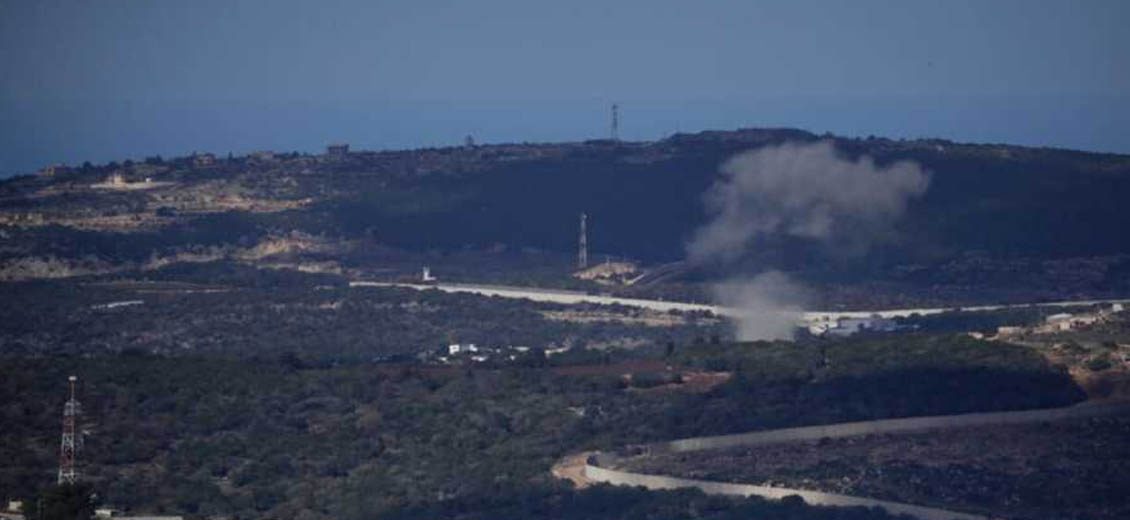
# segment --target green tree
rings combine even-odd
[[[33,508],[28,513],[28,518],[35,518],[45,520],[64,520],[91,519],[98,504],[98,499],[92,484],[86,483],[56,485],[46,488],[40,492],[38,499],[34,504],[29,504]]]

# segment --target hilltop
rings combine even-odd
[[[589,245],[593,260],[627,260],[650,267],[683,259],[688,238],[706,219],[701,196],[717,178],[719,165],[734,154],[779,143],[830,140],[845,157],[871,156],[879,166],[910,159],[931,173],[931,188],[910,206],[889,237],[863,253],[819,255],[802,239],[773,239],[733,266],[704,266],[681,273],[681,280],[647,288],[613,288],[618,291],[647,291],[673,297],[697,295],[696,283],[750,267],[783,269],[821,288],[824,303],[861,306],[916,302],[953,303],[1055,299],[1125,295],[1130,289],[1130,240],[1123,231],[1130,221],[1120,202],[1130,195],[1130,156],[992,144],[970,144],[939,140],[850,139],[792,129],[746,129],[675,135],[659,141],[501,144],[393,151],[351,151],[337,146],[320,155],[267,152],[221,157],[210,154],[58,167],[0,182],[0,280],[144,273],[182,262],[222,261],[367,278],[414,276],[427,263],[449,279],[587,286],[570,278],[580,212],[589,214]]]

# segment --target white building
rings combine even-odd
[[[478,347],[474,344],[449,344],[448,349],[449,355],[455,355],[460,353],[477,352],[479,351]]]
[[[826,332],[835,336],[848,336],[865,331],[878,332],[891,332],[899,329],[897,323],[892,320],[883,318],[874,317],[872,318],[843,318],[838,321],[835,326],[827,328]]]
[[[556,348],[549,348],[544,351],[546,356],[550,356],[562,354],[571,350],[573,348],[570,346],[563,346]]]

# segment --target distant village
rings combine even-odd
[[[1008,339],[1026,335],[1034,335],[1051,334],[1075,330],[1110,321],[1113,315],[1124,310],[1124,305],[1120,303],[1113,303],[1095,312],[1075,314],[1069,313],[1058,313],[1046,317],[1044,322],[1038,325],[1026,327],[1020,326],[1006,326],[998,327],[996,335],[986,339]]]

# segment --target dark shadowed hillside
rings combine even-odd
[[[781,128],[683,134],[649,143],[590,142],[554,144],[520,144],[329,155],[267,154],[228,158],[205,156],[54,168],[39,175],[9,179],[0,186],[0,263],[6,280],[154,269],[170,263],[224,259],[353,275],[399,274],[468,250],[521,257],[536,252],[559,255],[563,279],[576,242],[578,213],[588,213],[592,258],[627,258],[651,265],[683,259],[688,238],[706,221],[701,195],[717,179],[719,164],[737,153],[774,144],[832,139],[840,155],[853,159],[866,154],[881,166],[909,159],[931,173],[929,190],[909,204],[898,224],[867,250],[836,252],[796,237],[767,237],[735,265],[704,267],[683,277],[691,282],[727,270],[785,269],[849,295],[865,286],[871,291],[929,288],[922,298],[940,300],[1031,299],[1118,294],[1130,290],[1130,238],[1124,233],[1130,218],[1120,204],[1130,192],[1130,156],[998,145],[975,145],[936,140],[843,139]]]

